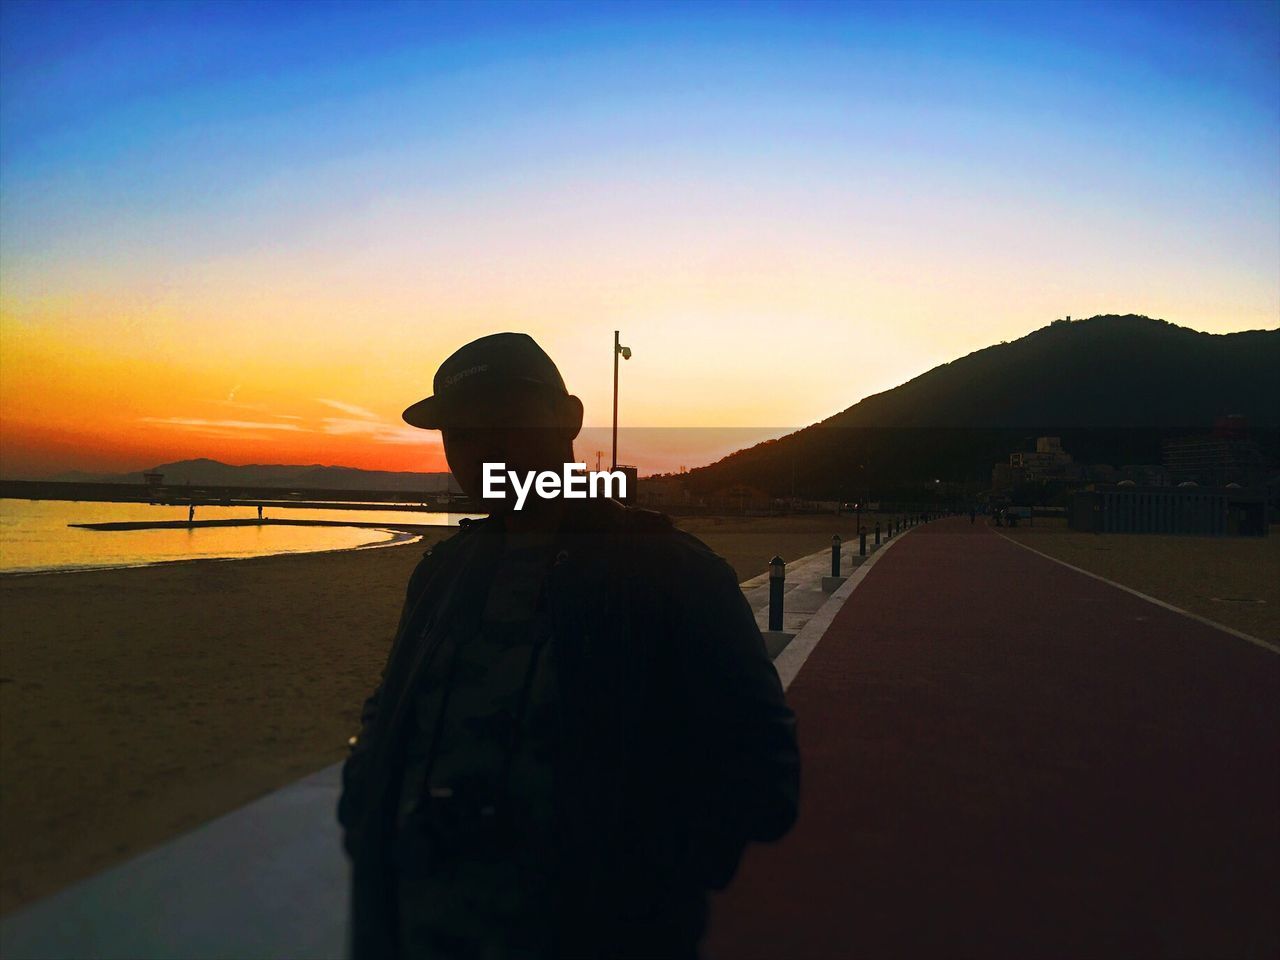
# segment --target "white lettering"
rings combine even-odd
[[[531,491],[543,499],[554,499],[559,496],[569,499],[611,497],[626,498],[626,475],[621,471],[587,471],[585,463],[564,463],[562,474],[551,471],[528,471],[522,476],[516,471],[507,470],[504,462],[485,462],[483,466],[483,499],[506,499],[507,495],[502,486],[509,481],[515,494],[514,510],[522,510]]]
[[[554,499],[560,491],[561,477],[551,471],[544,471],[537,475],[536,482],[537,494],[544,499]]]
[[[586,463],[565,463],[564,468],[564,477],[563,496],[567,499],[585,499],[587,495]]]
[[[626,475],[620,471],[597,471],[590,474],[591,497],[598,497],[603,496],[607,498],[614,497],[613,488],[614,482],[618,484],[617,498],[626,499]],[[603,483],[604,494],[597,492],[599,483]]]
[[[535,474],[532,470],[527,473],[525,479],[526,481],[522,487],[518,474],[514,471],[507,471],[513,487],[517,495],[517,499],[514,510],[518,511],[522,509],[528,494],[535,481]]]
[[[493,463],[485,462],[483,466],[483,499],[505,499],[505,493],[495,489],[494,484],[501,484],[505,482],[505,463]]]

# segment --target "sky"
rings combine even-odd
[[[439,434],[405,426],[399,412],[428,392],[438,363],[467,340],[504,329],[529,332],[554,358],[594,427],[610,423],[613,330],[634,353],[621,369],[622,428],[690,428],[682,449],[636,443],[619,455],[645,473],[708,461],[749,440],[811,423],[952,359],[1067,316],[1138,312],[1215,334],[1280,325],[1280,3],[714,4],[26,3],[0,2],[0,477],[40,477],[68,470],[127,471],[199,455],[234,463],[327,463],[388,470],[442,470]],[[584,460],[608,438],[598,429],[578,445]]]

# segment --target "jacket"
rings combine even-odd
[[[567,504],[547,587],[560,689],[561,741],[556,776],[556,819],[562,841],[563,907],[557,923],[563,958],[694,957],[706,923],[708,891],[729,884],[747,842],[777,840],[798,815],[799,765],[794,719],[749,607],[727,562],[661,514],[599,499]],[[338,815],[352,864],[351,949],[354,960],[408,960],[397,957],[394,882],[388,860],[408,710],[417,677],[441,641],[446,623],[478,617],[502,546],[502,527],[491,519],[475,523],[427,552],[410,577],[399,625],[378,687],[363,705],[360,730],[344,765]]]

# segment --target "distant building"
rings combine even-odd
[[[1035,451],[1030,453],[1016,452],[1010,455],[1010,466],[1024,470],[1028,479],[1040,479],[1050,477],[1059,477],[1068,472],[1074,463],[1073,458],[1063,450],[1060,437],[1038,437],[1035,442]]]
[[[163,480],[164,474],[161,472],[151,471],[143,473],[143,479],[148,491],[148,496],[152,504],[162,497],[163,491]]]
[[[1068,513],[1070,529],[1086,532],[1168,534],[1217,536],[1266,536],[1268,532],[1266,500],[1262,492],[1240,488],[1172,487],[1145,487],[1129,486],[1130,480],[1121,485],[1110,486],[1074,493]]]
[[[1217,418],[1211,434],[1173,439],[1165,442],[1163,453],[1164,465],[1174,483],[1192,481],[1202,485],[1221,486],[1230,483],[1251,484],[1261,480],[1266,464],[1259,446],[1250,439],[1246,418],[1236,415]]]
[[[626,496],[617,498],[626,504],[637,504],[639,486],[638,479],[638,466],[618,464],[616,469],[624,474],[625,480],[625,486]]]
[[[743,514],[757,512],[768,512],[772,506],[772,499],[766,490],[742,484],[736,484],[716,490],[707,500],[707,505],[715,512]]]
[[[678,476],[658,476],[638,479],[636,491],[636,502],[644,507],[659,508],[689,505],[691,497],[685,486],[684,479]]]
[[[1121,467],[1114,472],[1114,482],[1129,482],[1133,485],[1147,487],[1165,487],[1172,486],[1171,478],[1168,470],[1162,464],[1129,464]]]
[[[1015,489],[1029,482],[1054,480],[1059,481],[1082,481],[1088,476],[1086,469],[1074,461],[1070,454],[1063,450],[1060,437],[1038,437],[1035,441],[1035,450],[1030,452],[1023,451],[1011,453],[1007,464],[995,464],[992,473],[992,487],[997,490]]]

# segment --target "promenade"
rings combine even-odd
[[[1280,875],[1280,654],[1034,554],[966,516],[933,521],[895,536],[855,569],[846,543],[847,580],[831,595],[820,589],[830,558],[825,550],[789,564],[786,629],[796,635],[775,661],[798,719],[804,765],[800,821],[781,843],[751,847],[731,888],[714,899],[708,960],[888,957],[1275,957],[1280,951],[1276,903]],[[334,821],[339,767],[332,766],[20,911],[0,922],[0,953],[7,957],[338,957],[344,936],[347,872]],[[767,577],[741,585],[763,628],[767,620]]]
[[[117,865],[41,899],[0,920],[0,958],[154,958],[158,960],[287,957],[293,960],[339,958],[344,952],[349,869],[341,847],[335,811],[340,790],[340,764],[333,764]],[[824,549],[787,565],[785,626],[800,646],[819,636],[841,599],[822,592],[821,579],[830,572],[829,550]],[[768,624],[768,578],[768,573],[741,585],[762,629]],[[845,569],[853,570],[856,545],[845,553]]]
[[[965,516],[937,521],[911,531],[869,571],[805,662],[787,693],[797,715],[804,762],[801,813],[796,829],[779,844],[751,848],[732,887],[716,899],[707,955],[714,960],[935,956],[1008,957],[1280,956],[1280,655],[1036,555]]]

